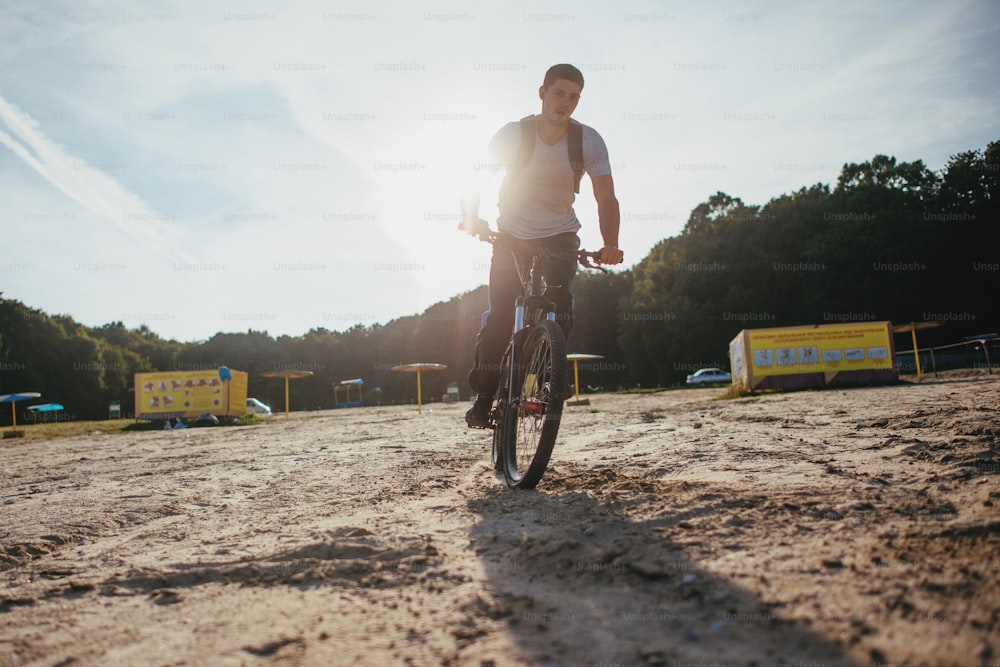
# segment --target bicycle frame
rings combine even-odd
[[[543,279],[541,269],[542,261],[547,258],[580,263],[585,268],[595,269],[607,274],[607,270],[600,266],[594,265],[590,260],[599,260],[601,254],[595,251],[577,250],[572,258],[544,248],[538,248],[533,255],[527,277],[526,278],[518,265],[518,272],[521,277],[523,292],[515,301],[515,315],[511,341],[511,376],[507,378],[506,386],[512,391],[515,370],[520,362],[520,348],[515,343],[517,337],[531,322],[527,321],[526,314],[529,308],[536,309],[546,319],[552,321],[556,320],[555,304],[541,295]],[[492,244],[499,236],[492,233],[486,240]]]
[[[494,394],[495,400],[488,417],[488,426],[493,432],[492,450],[494,470],[510,487],[533,488],[541,478],[548,463],[557,435],[565,388],[566,344],[563,328],[557,323],[556,305],[543,294],[543,261],[552,258],[608,273],[600,264],[601,253],[582,250],[558,252],[539,246],[532,254],[530,267],[526,275],[515,253],[511,253],[522,287],[522,293],[515,298],[513,323],[510,342],[502,357],[499,384]],[[514,440],[522,430],[521,418],[536,419],[529,427],[531,440],[523,442],[530,448],[525,450]],[[501,235],[496,232],[477,233],[481,241],[495,244]],[[526,468],[521,466],[520,451],[533,451]],[[521,378],[520,374],[525,363],[534,369]],[[541,382],[537,381],[539,377],[548,378]]]
[[[541,260],[547,257],[554,257],[566,260],[566,258],[540,248],[533,256],[527,279],[522,279],[523,294],[515,300],[515,316],[513,332],[514,335],[524,329],[527,324],[525,314],[528,307],[537,307],[546,319],[555,321],[555,304],[541,295],[542,285],[541,266]]]

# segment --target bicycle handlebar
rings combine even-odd
[[[608,270],[599,265],[591,263],[591,258],[599,263],[601,255],[600,251],[593,251],[579,250],[577,253],[577,260],[581,266],[585,268],[598,270],[604,273],[608,273]]]
[[[576,260],[582,267],[597,270],[603,273],[608,273],[607,269],[599,265],[601,255],[601,251],[589,251],[582,249],[576,250]],[[492,244],[500,237],[499,233],[491,231],[488,235],[480,235],[480,239],[485,242]],[[556,253],[545,253],[545,255],[569,259]],[[591,260],[598,262],[598,264],[594,264]]]

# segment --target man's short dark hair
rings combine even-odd
[[[546,73],[543,82],[543,87],[548,87],[552,85],[559,79],[570,81],[576,83],[583,89],[584,83],[584,79],[582,73],[575,66],[568,64],[558,64],[549,68]]]

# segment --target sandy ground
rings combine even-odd
[[[0,442],[0,665],[666,665],[1000,665],[1000,374],[977,373],[883,387],[767,395],[719,401],[720,388],[637,395],[592,395],[590,407],[569,407],[550,469],[536,491],[509,491],[492,474],[487,433],[463,428],[464,404],[371,408],[275,416],[264,425]]]

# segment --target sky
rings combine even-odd
[[[540,110],[538,87],[548,66],[567,61],[582,69],[586,83],[574,117],[599,131],[608,145],[622,220],[623,269],[639,263],[659,241],[680,234],[692,209],[719,190],[755,205],[817,183],[835,184],[842,166],[884,154],[942,170],[952,155],[1000,140],[1000,4],[993,0],[792,2],[478,2],[169,1],[152,2],[0,0],[0,291],[4,297],[93,326],[119,321],[180,341],[206,340],[218,332],[266,331],[275,336],[376,325],[414,314],[488,282],[489,246],[457,230],[461,189],[487,167],[482,151],[500,125]],[[586,177],[576,205],[584,248],[601,247],[594,200]],[[497,176],[483,190],[480,214],[495,221]]]

